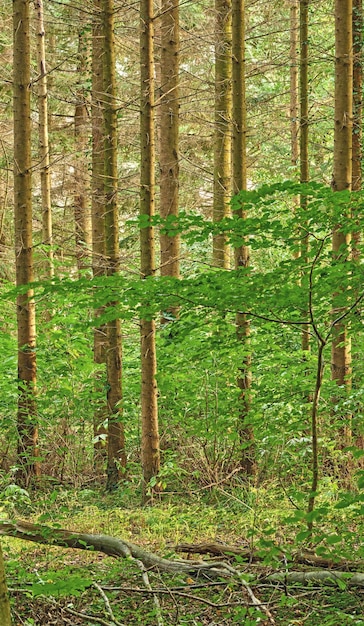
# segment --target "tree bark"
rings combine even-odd
[[[75,185],[74,202],[75,230],[76,256],[78,270],[86,269],[90,263],[92,240],[91,213],[89,197],[90,193],[90,180],[87,155],[87,151],[89,131],[89,118],[85,91],[82,85],[89,72],[89,55],[90,49],[88,34],[82,25],[78,33],[78,57],[77,70],[78,82],[76,90],[76,99],[74,121],[75,154],[74,169],[74,181]]]
[[[230,215],[231,185],[232,168],[231,159],[231,146],[232,138],[231,134],[232,98],[232,11],[231,0],[215,0],[215,120],[214,143],[214,177],[213,200],[213,221],[218,222]],[[226,242],[226,237],[222,234],[213,236],[213,262],[215,266],[228,269],[230,265],[230,249]]]
[[[161,42],[159,110],[159,122],[160,126],[159,135],[160,152],[159,156],[160,168],[160,216],[164,219],[178,216],[179,188],[179,54],[179,0],[162,0],[160,24]],[[171,276],[179,279],[180,235],[173,236],[160,234],[160,272],[162,276]],[[178,309],[171,309],[162,316],[162,323],[166,323],[178,315]]]
[[[6,580],[5,567],[1,543],[0,544],[0,622],[1,626],[11,626],[12,622],[11,619],[10,604],[7,586]]]
[[[291,148],[291,165],[293,169],[297,168],[299,155],[299,114],[298,91],[298,80],[299,76],[298,67],[298,12],[299,0],[290,0],[290,114]]]
[[[246,140],[247,127],[245,83],[245,0],[232,0],[232,106],[233,128],[232,158],[233,168],[233,189],[235,193],[247,189],[247,173]],[[238,314],[236,320],[236,327],[237,337],[241,342],[244,355],[238,377],[238,386],[240,390],[239,421],[239,435],[242,448],[241,465],[244,472],[248,477],[256,474],[256,464],[253,427],[248,423],[248,417],[251,401],[251,382],[250,321],[245,314]],[[250,263],[250,254],[249,247],[245,244],[235,249],[235,269],[248,268]],[[242,206],[237,215],[242,219],[246,219],[248,213]]]
[[[14,121],[14,203],[16,282],[17,286],[28,285],[33,279],[32,214],[31,181],[31,130],[30,107],[30,47],[29,0],[13,0],[13,99]],[[35,397],[36,385],[36,354],[35,307],[32,290],[28,289],[17,297],[18,356],[18,374],[19,388],[17,422],[18,436],[17,464],[19,468],[17,475],[18,482],[23,485],[27,485],[31,477],[40,474],[40,467],[38,459],[38,427]]]
[[[352,126],[353,104],[353,67],[352,44],[352,0],[336,0],[335,5],[335,116],[334,139],[334,169],[332,186],[335,191],[350,190],[352,179]],[[339,322],[334,329],[333,336],[331,363],[332,378],[345,393],[349,391],[351,386],[351,346],[347,323]],[[332,244],[333,258],[349,256],[350,236],[341,230],[339,223],[334,230]],[[349,444],[351,437],[351,416],[345,413],[340,415],[342,422],[340,445],[345,446]],[[335,294],[333,298],[333,314],[334,318],[338,317],[343,309],[343,291]]]
[[[362,187],[362,163],[363,151],[362,147],[363,139],[362,122],[363,124],[363,106],[362,102],[363,84],[363,9],[362,0],[353,0],[353,117],[352,140],[352,191],[361,191]],[[359,263],[361,258],[360,249],[362,234],[359,228],[356,228],[352,236],[352,255],[355,262]],[[364,437],[360,432],[360,427],[355,427],[353,431],[355,438],[355,445],[364,450]],[[353,379],[353,386],[361,387],[360,374],[356,374],[356,369],[354,366]],[[352,217],[359,217],[357,208]],[[355,418],[353,424],[359,422]],[[359,355],[355,357],[358,359]]]
[[[362,139],[363,135],[362,128],[362,107],[363,75],[363,11],[362,0],[353,0],[353,116],[352,139],[352,191],[360,191],[362,187]],[[358,229],[353,235],[353,258],[359,260],[359,249],[361,237]]]
[[[115,63],[114,18],[114,7],[113,0],[102,0],[103,18],[104,55],[103,60],[104,110],[104,151],[105,163],[104,168],[105,190],[105,246],[107,269],[107,275],[111,276],[118,273],[120,264],[119,251],[118,207],[117,202],[117,121],[115,100],[116,88]],[[126,459],[124,433],[122,421],[122,360],[121,327],[120,319],[115,319],[107,323],[107,342],[106,361],[107,375],[108,433],[107,491],[115,489],[122,475],[122,470],[126,465]],[[109,303],[110,307],[117,303]]]
[[[48,123],[48,96],[45,45],[44,13],[43,6],[43,0],[34,0],[34,4],[36,15],[36,24],[37,44],[36,48],[37,56],[37,63],[39,75],[37,81],[38,94],[39,134],[39,150],[42,212],[42,236],[43,244],[46,248],[47,261],[46,270],[46,275],[51,278],[54,274],[53,251],[52,246],[53,242],[52,225],[51,190],[50,167],[50,157]]]
[[[153,40],[154,35],[153,22],[153,0],[140,0],[140,54],[141,104],[140,108],[141,156],[140,199],[140,216],[153,217],[155,209],[155,140],[154,117],[154,63]],[[155,321],[142,319],[140,323],[141,341],[141,408],[142,430],[142,457],[144,492],[144,499],[147,498],[148,485],[152,477],[157,476],[160,466],[159,434],[156,373],[157,368],[155,338]],[[155,242],[153,225],[140,229],[141,269],[142,280],[155,275]]]
[[[300,93],[300,118],[299,122],[300,136],[300,147],[299,151],[300,159],[300,183],[304,184],[309,182],[310,173],[309,168],[309,84],[308,80],[309,58],[309,30],[308,26],[309,14],[309,0],[300,0],[299,24],[300,38],[300,54],[299,71]],[[309,263],[309,238],[307,225],[304,215],[307,209],[307,197],[304,193],[300,193],[300,204],[302,220],[300,226],[300,239],[299,254],[303,261],[304,266]],[[310,330],[309,325],[302,326],[301,346],[304,353],[310,351]],[[309,393],[306,400],[311,401],[312,397]]]
[[[103,29],[101,15],[101,0],[94,0],[92,30],[92,102],[91,106],[92,126],[92,203],[91,208],[92,230],[92,268],[94,277],[99,277],[106,274],[105,252],[105,211],[104,168],[103,109],[103,52],[104,46]],[[95,409],[93,422],[94,432],[94,464],[95,470],[98,474],[102,473],[106,463],[107,453],[106,441],[107,431],[103,424],[107,418],[107,403],[101,400]],[[94,329],[94,363],[101,365],[106,363],[107,330],[105,324]],[[100,369],[95,378],[95,391],[102,395],[105,385],[106,372]],[[95,311],[96,319],[102,312],[101,308]]]

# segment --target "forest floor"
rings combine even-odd
[[[252,488],[247,491],[217,489],[187,497],[183,494],[164,494],[162,499],[147,507],[138,506],[129,493],[118,493],[106,496],[97,489],[57,490],[39,495],[36,504],[20,505],[11,517],[74,531],[107,535],[131,542],[150,552],[169,559],[203,559],[226,562],[233,573],[230,577],[196,576],[179,573],[169,573],[150,569],[146,572],[141,564],[130,558],[112,558],[100,552],[36,544],[10,537],[2,539],[15,626],[101,625],[108,626],[166,626],[179,625],[210,626],[268,624],[316,626],[343,626],[364,623],[364,586],[351,586],[341,579],[329,586],[316,582],[290,584],[287,576],[292,570],[304,572],[322,569],[326,558],[329,571],[343,570],[342,558],[350,560],[353,569],[363,573],[362,519],[357,522],[347,511],[328,512],[317,522],[312,549],[322,557],[322,563],[313,564],[297,561],[293,556],[303,549],[307,536],[292,499],[276,491]],[[199,554],[200,545],[206,543],[234,547],[239,554]],[[268,578],[274,572],[287,573],[279,583]]]

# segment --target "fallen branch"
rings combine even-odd
[[[257,552],[246,548],[242,548],[235,546],[212,542],[197,544],[192,544],[184,543],[174,546],[174,551],[191,554],[208,554],[216,556],[232,556],[237,555],[243,557],[249,563],[254,563],[264,560]],[[348,571],[355,571],[359,568],[362,568],[364,564],[362,561],[358,562],[353,562],[341,559],[337,560],[322,557],[309,552],[299,552],[291,554],[289,560],[298,564],[325,568],[330,569],[337,569]],[[282,553],[282,560],[287,558],[283,549],[279,548]]]
[[[54,598],[48,597],[46,600],[61,610],[61,612],[66,612],[71,615],[78,617],[88,622],[93,622],[97,624],[101,624],[103,626],[115,626],[115,622],[110,622],[103,619],[99,617],[77,611],[67,606],[61,606]],[[123,626],[125,625],[120,625]]]
[[[224,562],[218,562],[208,563],[203,561],[173,560],[163,558],[151,553],[128,541],[106,535],[82,533],[35,524],[22,521],[1,521],[0,526],[0,535],[10,536],[29,541],[38,543],[84,550],[95,550],[113,557],[132,558],[141,561],[146,568],[173,573],[179,573],[197,576],[202,575],[210,577],[230,577],[231,573]]]
[[[195,575],[234,577],[238,578],[255,606],[259,606],[266,614],[271,624],[275,623],[267,607],[260,602],[240,572],[227,563],[221,562],[207,563],[202,561],[198,562],[165,559],[146,551],[130,542],[105,535],[98,535],[74,532],[63,529],[57,529],[41,525],[20,521],[13,522],[9,521],[0,522],[0,534],[14,537],[34,542],[86,550],[98,550],[110,556],[116,556],[133,559],[141,570],[146,588],[153,591],[149,583],[147,572],[145,568],[155,568],[162,571],[184,573]],[[158,626],[162,626],[162,619],[159,602],[157,595],[153,593]]]
[[[246,581],[241,573],[237,570],[229,565],[227,565],[228,568],[234,576],[238,577],[242,585],[246,590],[254,606],[259,607],[266,615],[270,624],[274,625],[275,622],[271,613],[269,609],[265,604],[261,603],[254,593],[251,588]]]
[[[142,574],[142,579],[144,584],[146,588],[152,595],[155,608],[155,612],[158,626],[163,626],[163,620],[161,608],[158,595],[153,590],[149,580],[148,573],[144,564],[140,559],[135,559],[135,563],[136,562]]]
[[[337,571],[329,571],[307,571],[303,572],[293,571],[285,573],[275,573],[270,575],[265,579],[271,582],[281,582],[286,584],[291,583],[300,583],[304,585],[314,583],[326,584],[340,586],[344,585],[349,586],[364,587],[364,573],[355,573],[351,574],[347,572]]]
[[[106,594],[102,588],[95,582],[93,582],[93,586],[97,589],[101,596],[104,601],[106,610],[110,617],[113,625],[118,626],[124,626],[118,621],[117,621],[114,615],[108,598]]]
[[[183,560],[179,559],[173,560],[163,558],[151,553],[128,541],[105,535],[81,533],[20,521],[1,521],[0,526],[0,534],[38,543],[87,550],[95,550],[116,558],[121,557],[140,561],[145,568],[174,573],[188,574],[197,577],[202,575],[208,578],[225,578],[238,577],[250,595],[247,584],[237,569],[222,561],[211,562]],[[306,584],[310,582],[314,582],[327,584],[342,583],[349,586],[364,587],[364,574],[330,570],[328,571],[316,571],[276,573],[270,575],[264,579],[271,582],[296,583]],[[233,553],[232,546],[222,546],[227,553]],[[255,583],[250,581],[249,589]],[[195,545],[193,551],[198,551]],[[211,546],[216,544],[204,544]],[[224,553],[220,548],[220,554]],[[254,602],[260,602],[255,598]]]

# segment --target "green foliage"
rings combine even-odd
[[[160,311],[179,306],[180,317],[160,329],[158,336],[158,367],[159,409],[164,463],[162,481],[167,490],[185,483],[188,474],[192,484],[210,484],[235,468],[241,449],[238,435],[239,393],[236,386],[236,374],[246,353],[235,335],[235,313],[243,310],[251,320],[252,383],[250,412],[247,420],[254,428],[260,475],[270,477],[274,465],[274,475],[284,481],[300,481],[300,495],[307,491],[311,446],[309,429],[310,405],[307,401],[315,386],[317,348],[315,331],[327,339],[326,354],[330,349],[332,293],[338,293],[356,339],[353,350],[357,380],[349,394],[332,386],[326,369],[319,413],[321,423],[320,440],[323,467],[338,464],[339,455],[332,426],[348,410],[360,415],[363,405],[361,354],[362,326],[356,300],[360,296],[363,279],[363,265],[354,262],[345,254],[333,259],[330,241],[333,228],[339,223],[342,230],[349,231],[361,228],[360,220],[347,217],[347,207],[355,205],[357,216],[363,202],[361,194],[335,193],[328,187],[313,182],[303,186],[287,181],[239,193],[232,201],[233,216],[215,224],[200,215],[181,211],[180,218],[154,219],[154,224],[169,236],[180,232],[186,245],[204,245],[214,233],[223,232],[235,246],[248,238],[252,259],[250,268],[226,271],[196,267],[179,280],[157,276],[141,281],[125,272],[113,277],[56,278],[35,284],[38,315],[42,317],[42,302],[54,312],[51,322],[38,324],[38,404],[42,441],[49,442],[41,450],[47,474],[78,481],[92,468],[92,422],[94,411],[103,404],[106,390],[104,369],[92,363],[91,339],[93,326],[118,317],[122,317],[124,340],[123,371],[123,404],[130,470],[138,485],[140,382],[137,327],[137,319],[158,317]],[[10,329],[4,332],[4,356],[0,379],[4,385],[1,434],[14,441],[14,417],[16,397],[15,340]],[[302,322],[310,324],[311,350],[303,352],[301,346]],[[309,237],[307,257],[297,255],[303,228]],[[307,208],[293,207],[293,200],[301,192],[307,199]],[[239,219],[235,211],[242,206],[249,212],[246,220]],[[93,319],[92,310],[106,306],[98,321]],[[329,407],[334,390],[336,398],[333,416]],[[92,382],[96,373],[101,379],[97,389]],[[8,289],[8,298],[13,299],[16,292]]]
[[[15,484],[8,484],[0,493],[0,507],[5,510],[8,515],[13,515],[16,508],[23,507],[31,504],[30,496],[28,491],[22,488]]]
[[[92,578],[83,578],[81,575],[73,574],[63,571],[48,571],[47,574],[46,580],[40,580],[39,582],[35,582],[28,588],[33,597],[42,596],[50,596],[54,597],[73,596],[80,596],[86,589],[92,585]]]

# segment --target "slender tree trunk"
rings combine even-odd
[[[230,215],[231,185],[231,126],[232,104],[232,85],[231,81],[232,63],[232,55],[231,51],[232,41],[231,0],[215,0],[215,124],[214,151],[214,179],[213,202],[213,220],[218,222],[225,217]],[[213,237],[213,264],[219,267],[230,268],[230,250],[226,242],[226,236],[218,234]]]
[[[5,567],[1,543],[0,544],[0,622],[1,626],[11,626],[12,623],[11,618],[10,608],[10,604],[7,586],[6,580]]]
[[[140,202],[140,214],[153,217],[155,208],[155,140],[154,117],[154,65],[153,42],[153,0],[140,0],[140,53],[141,75],[141,104],[140,109],[141,155]],[[144,486],[144,499],[147,495],[146,491],[151,478],[157,476],[160,466],[160,458],[158,416],[156,373],[155,320],[141,320],[140,324],[141,332],[141,401],[142,423],[142,459]],[[141,262],[141,276],[144,280],[155,274],[155,250],[154,229],[151,225],[140,230]]]
[[[117,121],[115,101],[116,86],[115,65],[114,16],[114,7],[113,0],[102,0],[103,16],[104,55],[103,60],[104,108],[105,192],[105,247],[107,267],[107,274],[111,276],[118,272],[120,263],[117,194]],[[121,403],[122,397],[121,378],[122,370],[121,325],[119,318],[107,323],[107,348],[106,363],[107,367],[108,437],[107,490],[115,489],[122,475],[122,470],[126,465],[125,445]]]
[[[74,197],[75,235],[77,267],[81,270],[89,266],[92,243],[91,214],[89,197],[90,193],[90,179],[87,158],[87,152],[89,132],[89,118],[85,91],[82,85],[88,76],[89,66],[89,40],[87,32],[83,25],[78,32],[78,59],[77,70],[78,82],[76,90],[76,101],[74,119],[75,152],[74,173],[75,192]]]
[[[232,160],[233,166],[233,188],[235,193],[247,188],[246,141],[247,126],[246,113],[245,72],[245,0],[232,0],[232,106],[233,128]],[[242,344],[243,354],[242,363],[238,377],[238,384],[240,391],[239,431],[242,448],[241,462],[242,468],[246,475],[251,476],[256,473],[256,466],[253,428],[248,421],[251,399],[251,364],[250,341],[250,320],[244,315],[238,314],[236,319],[237,335]],[[250,254],[248,245],[243,245],[235,249],[235,266],[236,270],[248,268],[250,261]],[[239,217],[244,219],[248,216],[243,206],[239,212]]]
[[[332,185],[335,191],[350,190],[352,179],[352,135],[353,89],[352,24],[352,0],[336,0],[335,5],[335,116],[334,143],[334,169]],[[350,341],[347,323],[339,322],[334,329],[331,360],[332,379],[344,390],[349,391],[351,386],[351,360]],[[340,256],[349,256],[350,236],[342,232],[339,223],[334,230],[332,245],[334,259]],[[341,429],[341,445],[345,446],[350,442],[351,434],[351,417],[345,412],[340,415],[344,423]],[[343,292],[334,294],[333,303],[333,316],[337,317],[343,309]]]
[[[300,182],[305,183],[309,181],[309,141],[308,132],[309,128],[308,111],[308,25],[308,14],[309,0],[300,0]],[[301,202],[305,208],[307,205],[307,199],[302,195]]]
[[[106,274],[105,254],[105,211],[104,170],[103,107],[103,29],[101,17],[101,0],[94,0],[93,10],[94,8],[92,32],[92,104],[91,108],[92,120],[92,251],[92,260],[93,276],[98,277]],[[107,432],[103,424],[107,418],[107,404],[100,403],[94,411],[94,465],[97,473],[101,473],[105,465],[107,453],[106,438]],[[94,362],[100,365],[106,363],[106,352],[107,334],[106,325],[94,329]],[[102,374],[100,370],[95,377],[96,390],[101,395],[105,387],[105,383],[106,371]],[[101,314],[103,310],[95,310],[95,317]]]
[[[16,286],[28,285],[33,279],[32,214],[31,181],[31,130],[30,107],[30,47],[29,0],[13,0],[13,99],[14,121],[14,202],[15,234]],[[35,343],[36,339],[35,322],[35,308],[32,290],[28,289],[26,293],[19,295],[17,301],[18,349],[18,371],[19,389],[17,423],[18,433],[18,456],[17,463],[19,468],[17,478],[19,483],[28,484],[31,477],[40,474],[37,445],[38,441],[38,429],[35,397],[36,377],[36,360]]]
[[[308,502],[307,512],[309,516],[307,524],[309,532],[312,533],[313,527],[313,523],[312,512],[313,514],[319,482],[319,465],[318,434],[318,411],[325,364],[324,361],[324,350],[327,343],[322,338],[318,338],[318,350],[316,372],[316,380],[311,411],[311,433],[312,455],[312,472],[311,489]]]
[[[46,275],[51,278],[54,274],[53,254],[52,243],[53,245],[52,223],[51,192],[50,167],[50,158],[48,124],[48,101],[47,78],[45,47],[45,36],[44,21],[43,0],[34,0],[34,5],[36,14],[37,54],[37,63],[39,76],[37,80],[38,96],[39,130],[39,148],[41,191],[42,213],[42,237],[43,243],[46,247],[47,261],[47,266]]]
[[[353,0],[353,118],[352,141],[352,191],[361,191],[362,187],[362,150],[363,134],[362,130],[363,116],[362,95],[363,89],[363,11],[362,0]],[[352,242],[352,252],[353,258],[356,262],[360,262],[360,255],[359,248],[361,241],[361,234],[358,229],[353,233]],[[354,429],[355,439],[355,444],[362,449],[364,449],[364,437],[360,432],[360,428]],[[360,388],[361,384],[359,376],[355,376],[355,368],[354,366],[353,379],[353,385]],[[354,423],[359,422],[355,418]]]
[[[178,216],[179,186],[179,89],[179,0],[162,0],[161,7],[161,22],[160,26],[161,38],[160,87],[159,119],[160,125],[159,137],[160,149],[160,214],[163,219]],[[161,264],[161,275],[179,278],[180,239],[179,235],[171,237],[161,233],[160,238]],[[172,309],[162,316],[162,323],[169,321],[170,317],[174,318],[178,313],[177,309]]]
[[[353,0],[353,98],[353,118],[352,141],[352,191],[360,191],[362,187],[362,140],[363,136],[362,127],[362,107],[363,75],[363,11],[362,0]],[[359,261],[359,254],[358,250],[360,243],[360,234],[358,230],[353,236],[353,257]]]
[[[308,92],[309,88],[308,79],[308,44],[309,40],[308,25],[309,14],[308,10],[309,6],[309,0],[300,0],[300,101],[300,182],[303,184],[309,182],[309,112],[308,108],[309,104]],[[308,230],[305,223],[302,223],[300,237],[300,255],[303,259],[305,264],[308,264],[309,244]],[[307,352],[310,348],[310,341],[309,326],[305,325],[302,329],[302,350]],[[301,214],[303,215],[307,208],[307,199],[306,195],[301,193],[300,198]]]
[[[299,115],[298,92],[298,78],[299,74],[298,69],[298,10],[299,0],[290,0],[290,114],[291,148],[291,165],[293,169],[297,168],[299,155],[299,142],[298,138],[299,134]]]

